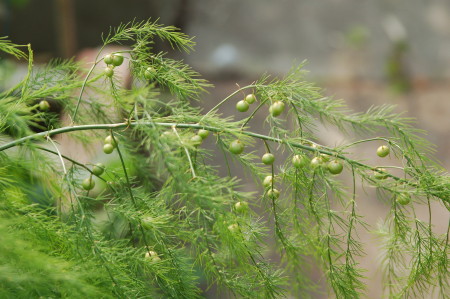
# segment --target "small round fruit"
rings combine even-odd
[[[269,108],[269,111],[273,117],[276,117],[282,114],[283,110],[284,112],[285,104],[283,102],[279,101],[275,101]]]
[[[210,132],[208,130],[200,129],[197,134],[203,139],[206,139],[209,135]]]
[[[272,186],[273,181],[273,177],[270,175],[268,176],[266,176],[263,181],[263,186],[267,188]]]
[[[96,163],[92,169],[92,173],[97,176],[99,176],[103,174],[105,167],[102,163],[97,163],[97,165]]]
[[[231,143],[229,147],[229,151],[234,154],[238,155],[242,153],[244,150],[244,145],[240,140],[236,140],[232,142]]]
[[[381,173],[380,173],[377,171],[375,171],[374,176],[377,179],[381,179],[379,180],[385,179],[387,178],[387,174]],[[378,168],[377,170],[384,172],[386,172],[386,169],[382,168]]]
[[[270,188],[267,192],[267,196],[271,197],[269,198],[278,199],[280,194],[280,193],[277,189],[273,188]]]
[[[43,100],[39,102],[39,109],[42,111],[48,111],[50,107],[50,104],[47,102],[49,101]]]
[[[161,261],[160,257],[158,255],[155,251],[147,251],[145,255],[145,259],[151,262],[157,262]]]
[[[249,104],[251,104],[255,102],[256,100],[256,96],[253,94],[248,94],[245,98],[244,100]]]
[[[191,137],[191,141],[195,146],[199,146],[202,142],[203,141],[202,137],[198,135],[195,135]]]
[[[234,233],[238,232],[239,228],[238,224],[234,223],[235,224],[232,224],[228,226],[228,230],[233,233]]]
[[[114,136],[110,135],[106,137],[104,141],[104,144],[111,144],[114,148],[117,147],[117,138],[113,138],[113,137]]]
[[[116,66],[120,66],[123,62],[124,60],[124,56],[123,58],[122,54],[118,53],[119,54],[114,54],[112,57],[112,65]]]
[[[380,157],[386,157],[390,152],[390,148],[388,146],[384,145],[383,145],[379,147],[378,147],[377,151],[377,155]]]
[[[248,203],[244,201],[240,201],[240,202],[235,203],[234,207],[236,212],[240,213],[244,213],[247,212],[248,208]]]
[[[91,190],[95,187],[95,181],[91,178],[93,177],[89,177],[89,178],[84,179],[82,183],[83,190],[84,189],[88,191]]]
[[[336,160],[333,160],[329,162],[327,166],[328,169],[331,174],[339,174],[341,173],[343,169],[343,165],[340,161]]]
[[[310,164],[312,168],[316,168],[320,166],[322,166],[323,162],[323,158],[319,156],[318,157],[314,157],[311,161]]]
[[[262,162],[266,165],[271,165],[273,164],[275,160],[275,156],[274,155],[270,153],[267,153],[262,156]]]
[[[154,251],[148,251],[147,253],[146,251],[145,257],[148,258],[158,256],[158,254]]]
[[[237,101],[236,108],[239,112],[244,112],[248,111],[249,107],[248,101],[247,103],[245,100],[242,100],[238,102]]]
[[[103,150],[105,154],[111,154],[114,150],[114,146],[111,144],[108,143],[103,146]]]
[[[162,261],[160,260],[162,259],[158,256],[156,256],[152,258],[152,262],[155,263]]]
[[[306,156],[302,155],[294,155],[292,159],[292,164],[293,162],[294,167],[298,168],[302,168],[307,165],[308,161],[308,158]]]
[[[397,195],[396,202],[402,205],[406,205],[410,203],[411,199],[412,198],[408,195],[406,194],[402,194],[398,196]]]
[[[153,67],[149,67],[145,70],[144,75],[147,80],[150,80],[154,78],[155,74],[156,73],[154,68]]]
[[[113,61],[113,56],[110,54],[104,56],[104,61],[107,65],[111,65]]]
[[[110,78],[113,77],[114,73],[114,72],[113,68],[109,67],[106,67],[104,70],[105,77],[106,76]]]

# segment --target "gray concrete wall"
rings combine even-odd
[[[404,37],[409,45],[408,60],[411,72],[416,77],[450,77],[450,1],[438,0],[423,1],[417,0],[304,0],[300,1],[292,0],[271,1],[267,0],[220,0],[216,1],[198,0],[191,2],[191,13],[187,28],[188,33],[197,36],[197,50],[188,60],[202,69],[213,72],[225,68],[234,68],[249,72],[259,72],[267,70],[283,73],[288,70],[294,61],[308,60],[308,68],[316,75],[322,77],[336,77],[361,76],[371,78],[383,78],[386,57],[391,53],[394,41]]]

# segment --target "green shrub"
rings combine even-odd
[[[355,231],[367,227],[357,207],[356,181],[375,188],[390,207],[390,213],[378,231],[383,236],[385,288],[390,297],[424,296],[434,288],[444,297],[449,296],[448,233],[440,235],[433,231],[432,225],[415,217],[414,208],[438,202],[448,211],[450,191],[448,175],[428,156],[434,147],[421,137],[423,133],[388,106],[375,107],[364,113],[353,113],[340,101],[322,96],[320,89],[304,80],[301,66],[293,68],[283,79],[266,75],[252,84],[237,89],[212,109],[205,112],[193,105],[211,85],[185,63],[151,51],[156,38],[166,41],[175,49],[188,52],[195,46],[193,40],[173,27],[165,27],[151,21],[120,26],[104,38],[104,46],[132,41],[132,49],[115,53],[104,53],[102,48],[87,75],[74,61],[55,61],[44,67],[34,68],[31,47],[12,44],[0,38],[0,50],[28,62],[28,73],[20,83],[0,94],[0,129],[3,141],[0,146],[0,298],[77,297],[92,298],[193,298],[204,296],[201,285],[214,286],[231,297],[272,298],[291,295],[298,299],[313,296],[319,283],[309,279],[310,269],[321,268],[332,294],[339,298],[359,298],[365,291],[364,269],[357,263],[365,250]],[[61,153],[57,136],[69,136],[90,149],[105,150],[101,168],[93,161],[85,164]],[[347,135],[352,142],[337,146],[318,143],[316,125],[318,121],[334,127]],[[379,145],[385,145],[382,165],[373,165],[369,156],[360,162],[353,157],[352,150],[361,143],[373,144],[373,158]],[[256,181],[258,187],[250,193],[229,166],[233,161]],[[133,76],[132,89],[123,89],[114,68],[121,64],[129,68]],[[223,117],[220,113],[223,105],[235,106],[241,100],[236,117]],[[51,108],[58,104],[70,119],[66,125]],[[264,124],[250,124],[257,111],[267,114]],[[217,160],[224,158],[228,175],[219,175]],[[264,145],[267,153],[263,163],[255,151],[257,145]],[[341,178],[341,169],[354,179],[347,188]],[[109,66],[105,72],[94,71],[104,58]],[[265,134],[256,133],[251,127],[267,128]],[[213,149],[207,149],[202,142],[214,143]],[[275,240],[275,248],[270,247],[270,240]],[[388,166],[391,161],[402,166]]]

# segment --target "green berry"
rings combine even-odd
[[[233,233],[234,233],[238,232],[239,228],[238,224],[234,223],[235,224],[232,224],[228,226],[228,230]]]
[[[245,98],[244,100],[249,104],[251,104],[255,102],[256,100],[256,96],[253,94],[248,94]]]
[[[377,155],[380,157],[386,157],[390,152],[390,148],[388,146],[384,145],[383,145],[379,147],[378,147],[377,151]]]
[[[103,146],[103,150],[105,154],[111,154],[114,150],[114,146],[111,144],[108,143]]]
[[[111,144],[114,148],[117,147],[117,138],[112,136],[113,135],[110,135],[106,137],[104,141],[104,144]]]
[[[97,176],[99,176],[103,174],[105,167],[102,163],[97,163],[97,165],[96,163],[92,169],[92,173]]]
[[[145,257],[148,258],[158,256],[158,254],[154,251],[148,251],[147,253],[146,251]]]
[[[283,110],[284,112],[285,104],[281,101],[276,101],[269,107],[269,111],[273,117],[276,117],[282,114]]]
[[[124,58],[121,53],[120,55],[118,52],[118,54],[114,54],[112,57],[112,65],[117,66],[119,66],[123,63],[124,59]]]
[[[156,257],[153,257],[152,262],[155,263],[162,261],[160,260],[162,259],[158,256],[154,256]]]
[[[308,161],[308,158],[306,156],[302,155],[294,155],[292,159],[292,164],[293,162],[294,167],[298,168],[302,168],[307,165]]]
[[[376,172],[375,170],[374,175],[375,178],[380,180],[385,179],[387,178],[387,174],[381,173],[380,173],[377,171]],[[382,168],[378,168],[376,169],[383,172],[386,172],[386,169]]]
[[[310,164],[312,168],[316,168],[320,166],[322,166],[323,162],[324,162],[322,157],[318,156],[319,157],[315,157],[311,160]]]
[[[396,202],[402,205],[406,205],[410,203],[411,199],[411,197],[407,194],[402,194],[398,196],[397,195]]]
[[[114,73],[114,72],[113,68],[112,68],[108,66],[108,68],[107,66],[104,70],[105,77],[106,76],[110,78],[113,77]]]
[[[48,111],[50,108],[50,104],[47,102],[49,101],[43,100],[39,102],[39,109],[42,111]]]
[[[249,107],[248,101],[247,103],[245,100],[243,100],[239,101],[236,105],[236,109],[240,112],[244,112],[248,111]]]
[[[110,54],[104,56],[104,61],[107,65],[111,65],[113,61],[113,56]]]
[[[202,137],[198,135],[195,135],[191,137],[191,141],[195,146],[199,146],[202,142],[203,141]]]
[[[203,139],[206,139],[208,137],[210,132],[208,130],[200,129],[197,134]]]
[[[148,251],[145,255],[145,259],[152,263],[158,262],[162,260],[161,259],[155,251]]]
[[[273,164],[275,160],[275,156],[274,155],[270,153],[267,153],[262,156],[262,162],[266,165],[271,165]]]
[[[82,183],[83,190],[84,189],[88,191],[91,190],[95,187],[95,181],[91,178],[93,177],[89,177],[89,178],[84,179]]]
[[[336,160],[333,160],[329,162],[327,166],[328,169],[331,174],[339,174],[341,173],[343,169],[343,165],[340,161]]]
[[[244,213],[247,212],[248,208],[248,203],[244,201],[240,201],[240,202],[235,203],[234,207],[236,212],[240,213]]]
[[[280,193],[277,189],[273,188],[270,188],[267,192],[267,196],[274,199],[278,199],[280,194]]]
[[[154,68],[153,67],[149,67],[145,70],[144,75],[147,80],[150,80],[154,78],[156,72]]]
[[[266,176],[263,181],[263,186],[266,188],[271,187],[273,182],[273,178],[270,174],[269,176]]]
[[[232,142],[231,143],[229,147],[229,151],[234,154],[238,155],[242,153],[244,150],[244,145],[240,140],[236,140]]]

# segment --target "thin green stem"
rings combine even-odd
[[[189,163],[193,178],[194,179],[196,178],[196,174],[194,168],[191,157],[188,150],[184,145],[183,147],[184,149]],[[178,133],[176,129],[176,125],[174,125],[173,124],[172,129],[176,135],[179,140],[181,144],[183,143],[181,138]]]
[[[293,107],[294,112],[296,115],[298,124],[300,131],[300,138],[303,139],[303,131],[300,115],[296,106],[291,100],[290,102],[292,109]]]
[[[242,131],[243,129],[247,124],[253,117],[257,112],[265,103],[266,101],[267,103],[268,99],[265,99],[265,100],[261,102],[258,106],[246,120],[242,125],[241,128]]]
[[[37,149],[51,153],[57,155],[61,155],[61,157],[65,159],[78,166],[83,168],[92,174],[93,174],[92,170],[90,169],[85,165],[69,157],[59,153],[43,147],[37,146],[36,147]],[[106,182],[106,180],[100,177],[98,178]]]
[[[354,168],[352,165],[352,178],[353,188],[352,193],[351,208],[351,212],[349,224],[348,228],[347,239],[346,261],[346,263],[347,268],[350,264],[350,259],[352,254],[350,246],[351,242],[352,235],[352,231],[354,226],[354,222],[356,218],[355,204],[356,194],[356,181]]]
[[[374,141],[384,141],[388,143],[392,143],[391,142],[388,138],[382,137],[376,137],[372,138],[366,139],[356,141],[345,145],[339,148],[344,149],[345,149],[353,146],[359,144]]]
[[[230,99],[241,91],[247,89],[256,87],[259,85],[249,85],[238,89],[225,98],[215,106],[211,109],[200,119],[199,123],[201,123],[204,118],[210,114],[210,113],[218,108]]]
[[[106,45],[105,43],[100,49],[95,59],[95,61],[94,63],[88,72],[88,73],[85,78],[79,95],[74,113],[71,119],[72,125],[75,121],[75,120],[81,101],[82,96],[84,91],[87,84],[88,79],[94,69],[101,60],[103,60],[103,58],[99,61],[98,62],[98,58]]]
[[[59,134],[76,131],[93,130],[101,130],[120,129],[128,127],[142,126],[149,125],[154,126],[184,128],[197,129],[204,129],[218,133],[236,133],[235,130],[197,124],[181,123],[170,123],[162,122],[140,121],[140,122],[105,124],[99,124],[72,126],[59,128],[38,133],[21,138],[15,140],[0,146],[0,152],[5,150],[32,140],[38,140],[48,136],[53,136]],[[322,153],[328,155],[338,158],[352,165],[358,166],[364,169],[377,172],[393,179],[398,182],[405,183],[413,187],[418,187],[418,183],[411,182],[407,180],[383,171],[377,168],[360,162],[346,157],[344,155],[335,153],[329,150],[326,150],[321,147],[318,148],[287,140],[247,131],[243,131],[241,134],[259,139],[287,145],[293,147],[298,148],[312,152]],[[434,192],[430,192],[431,195],[441,198],[445,203],[449,200],[438,193]]]
[[[130,180],[128,174],[124,160],[117,141],[112,130],[111,131],[111,135],[113,140],[116,145],[117,143],[117,150],[121,163],[124,173],[124,174],[127,184],[128,189],[132,203],[135,209],[138,210],[138,208],[137,203],[133,194],[133,193]],[[150,249],[145,236],[145,233],[142,227],[141,222],[139,219],[139,224],[138,226],[142,235],[143,241],[147,251],[150,251]]]

